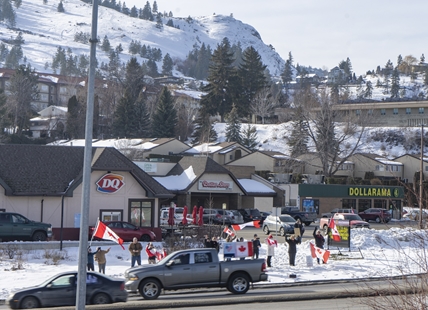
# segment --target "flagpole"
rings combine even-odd
[[[90,248],[93,240],[94,236],[94,235],[97,230],[99,223],[99,219],[98,217],[97,222],[95,228],[93,232],[90,240],[89,246]]]

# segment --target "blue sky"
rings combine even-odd
[[[246,0],[218,0],[214,1],[194,0],[156,0],[160,11],[172,11],[175,17],[200,16],[206,16],[214,13],[228,15],[232,13],[235,18],[256,28],[265,43],[273,45],[276,50],[285,60],[288,56],[288,51],[292,52],[295,62],[303,65],[331,69],[341,61],[350,57],[354,70],[358,74],[362,74],[378,65],[384,66],[389,58],[395,64],[399,53],[403,56],[412,55],[418,59],[424,53],[428,60],[428,22],[426,16],[428,9],[428,1],[424,0],[401,1],[397,0],[362,0],[358,1],[340,0],[305,0],[301,1],[289,0],[270,0],[266,1]],[[143,8],[146,1],[141,0],[125,0],[127,7]]]

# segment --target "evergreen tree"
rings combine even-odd
[[[212,124],[209,119],[209,114],[202,109],[200,109],[194,125],[194,129],[191,136],[191,144],[194,145],[211,142],[217,141],[217,134]]]
[[[397,58],[397,67],[400,67],[401,63],[402,65],[403,59],[401,55],[400,53]]]
[[[25,65],[20,65],[11,77],[7,88],[9,109],[9,115],[12,123],[12,127],[16,129],[16,133],[20,136],[24,130],[29,129],[29,120],[33,115],[34,111],[32,109],[31,103],[38,99],[38,77],[34,70],[30,65],[24,66]]]
[[[160,13],[159,12],[156,16],[156,28],[161,29],[163,29],[163,24],[162,17]]]
[[[66,134],[67,138],[72,139],[79,139],[84,138],[85,134],[85,116],[86,112],[84,106],[80,103],[74,94],[68,101],[68,107],[66,123]]]
[[[165,76],[169,76],[172,75],[173,63],[172,59],[169,54],[168,52],[164,57],[163,62],[162,70],[162,74]]]
[[[134,103],[127,90],[124,95],[119,101],[116,108],[114,113],[113,126],[112,130],[115,137],[122,138],[132,138],[136,137],[137,132],[138,128],[138,123],[136,111]]]
[[[233,54],[234,62],[232,63],[233,67],[238,67],[242,64],[243,58],[243,53],[242,49],[241,44],[239,41],[237,44],[233,44],[231,47],[231,50]]]
[[[205,43],[202,43],[201,48],[198,50],[196,60],[194,77],[198,79],[202,79],[203,80],[207,78],[211,57],[211,49],[209,45],[206,48]]]
[[[60,0],[59,5],[58,3],[57,11],[60,12],[65,12],[64,7],[62,1],[63,0]]]
[[[424,75],[424,79],[423,79],[425,87],[426,86],[428,86],[428,69],[425,69]]]
[[[246,147],[252,151],[256,151],[255,150],[258,144],[257,137],[257,131],[255,126],[252,126],[248,123],[246,127],[244,127],[242,135],[241,140],[242,145]]]
[[[159,75],[157,66],[156,62],[152,60],[148,60],[146,63],[147,68],[148,70],[147,74],[152,77],[157,77]]]
[[[299,156],[303,154],[307,154],[309,150],[308,147],[308,140],[309,140],[307,123],[304,119],[301,105],[295,109],[296,110],[294,119],[292,123],[292,130],[290,134],[287,139],[287,143],[290,148],[290,156],[294,158]]]
[[[154,1],[153,4],[152,11],[153,13],[157,13],[158,11],[158,6],[156,1]]]
[[[4,92],[4,91],[1,87],[0,90],[0,126],[3,130],[0,131],[0,142],[4,142],[4,133],[5,135],[4,128],[10,127],[10,120],[8,119],[7,110],[7,97]]]
[[[16,14],[11,3],[13,1],[6,0],[4,0],[0,2],[0,20],[5,21],[9,23],[9,26],[14,27],[16,23]]]
[[[204,107],[209,114],[214,115],[218,113],[223,121],[226,113],[231,110],[235,95],[233,91],[236,91],[237,79],[237,74],[235,69],[232,65],[233,61],[233,54],[230,50],[230,45],[228,40],[226,37],[216,48],[211,59],[211,64],[209,68],[208,83],[203,89],[207,94],[201,97],[201,106]]]
[[[177,113],[174,107],[173,103],[173,99],[171,94],[167,87],[164,87],[160,95],[159,99],[157,103],[157,108],[153,116],[152,127],[153,136],[159,138],[175,138],[175,130],[177,123]]]
[[[172,19],[169,19],[166,24],[166,25],[170,27],[174,27],[174,25]]]
[[[399,98],[400,82],[400,78],[398,70],[398,67],[397,67],[393,70],[391,80],[391,98]]]
[[[233,142],[242,143],[241,136],[241,125],[237,109],[235,105],[233,105],[232,109],[228,115],[226,119],[227,119],[227,122],[225,130],[226,140],[229,142]]]
[[[239,96],[240,100],[240,104],[238,108],[238,114],[242,116],[250,114],[249,110],[251,103],[255,97],[258,92],[259,92],[267,86],[267,82],[264,73],[266,66],[261,62],[261,57],[257,51],[251,46],[244,51],[243,56],[243,60],[242,65],[238,68],[238,73],[240,85],[240,92]]]
[[[130,11],[128,7],[126,6],[125,2],[123,2],[121,10],[122,13],[126,15],[130,15]]]
[[[150,114],[148,111],[146,103],[142,94],[136,101],[135,104],[136,121],[137,125],[136,133],[136,137],[146,138],[151,137],[151,123]]]
[[[19,67],[19,63],[23,57],[23,53],[22,49],[20,45],[14,45],[9,52],[5,60],[5,66],[6,68],[15,69]]]
[[[293,58],[290,50],[288,59],[286,61],[283,73],[282,72],[281,77],[283,82],[286,86],[286,90],[288,90],[288,87],[290,83],[293,79]]]
[[[138,11],[136,7],[135,8],[135,4],[131,9],[130,11],[130,15],[129,13],[130,17],[132,17],[137,18],[138,16]]]
[[[151,7],[149,2],[147,1],[142,11],[141,19],[148,20],[152,21],[153,19],[153,17]]]
[[[102,51],[106,52],[110,52],[111,50],[111,46],[108,38],[106,34],[105,36],[102,43],[101,47]]]
[[[138,62],[136,57],[131,57],[131,58],[126,65],[125,78],[124,85],[123,85],[126,90],[128,94],[129,99],[133,104],[140,95],[141,91],[144,87],[143,80],[144,74],[143,69]]]
[[[425,57],[423,53],[420,58],[420,63],[425,63]]]

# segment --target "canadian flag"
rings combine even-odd
[[[123,244],[123,239],[122,239],[113,231],[102,222],[98,219],[93,235],[93,237],[97,237],[98,238],[107,240],[111,240],[119,244],[122,248],[123,249],[125,249],[122,244]]]
[[[335,221],[332,219],[330,219],[329,225],[330,231],[331,229],[332,239],[335,241],[339,241],[341,240],[340,235],[337,229]]]
[[[248,222],[243,224],[233,224],[232,227],[235,231],[240,230],[246,227],[247,226],[252,226],[258,228],[260,228],[260,222],[259,220],[255,220],[255,221]]]
[[[235,255],[235,257],[248,257],[253,255],[253,245],[251,241],[247,242],[236,242]]]
[[[227,227],[225,227],[223,231],[225,233],[231,236],[232,237],[236,236],[235,235],[235,233]]]
[[[265,240],[267,240],[267,244],[270,246],[274,246],[273,245],[277,246],[277,241],[272,238],[274,237],[270,236]]]
[[[162,252],[160,251],[156,251],[156,257],[158,261],[162,260],[163,258],[167,256],[166,250],[164,248]]]
[[[321,259],[324,263],[327,263],[328,260],[330,255],[330,251],[322,249],[318,247],[314,246],[314,244],[312,243],[310,243],[311,254],[313,258],[317,258]]]

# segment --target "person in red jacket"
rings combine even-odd
[[[156,264],[156,255],[157,251],[156,250],[151,242],[149,242],[146,247],[145,250],[148,256],[148,263],[151,264]]]

